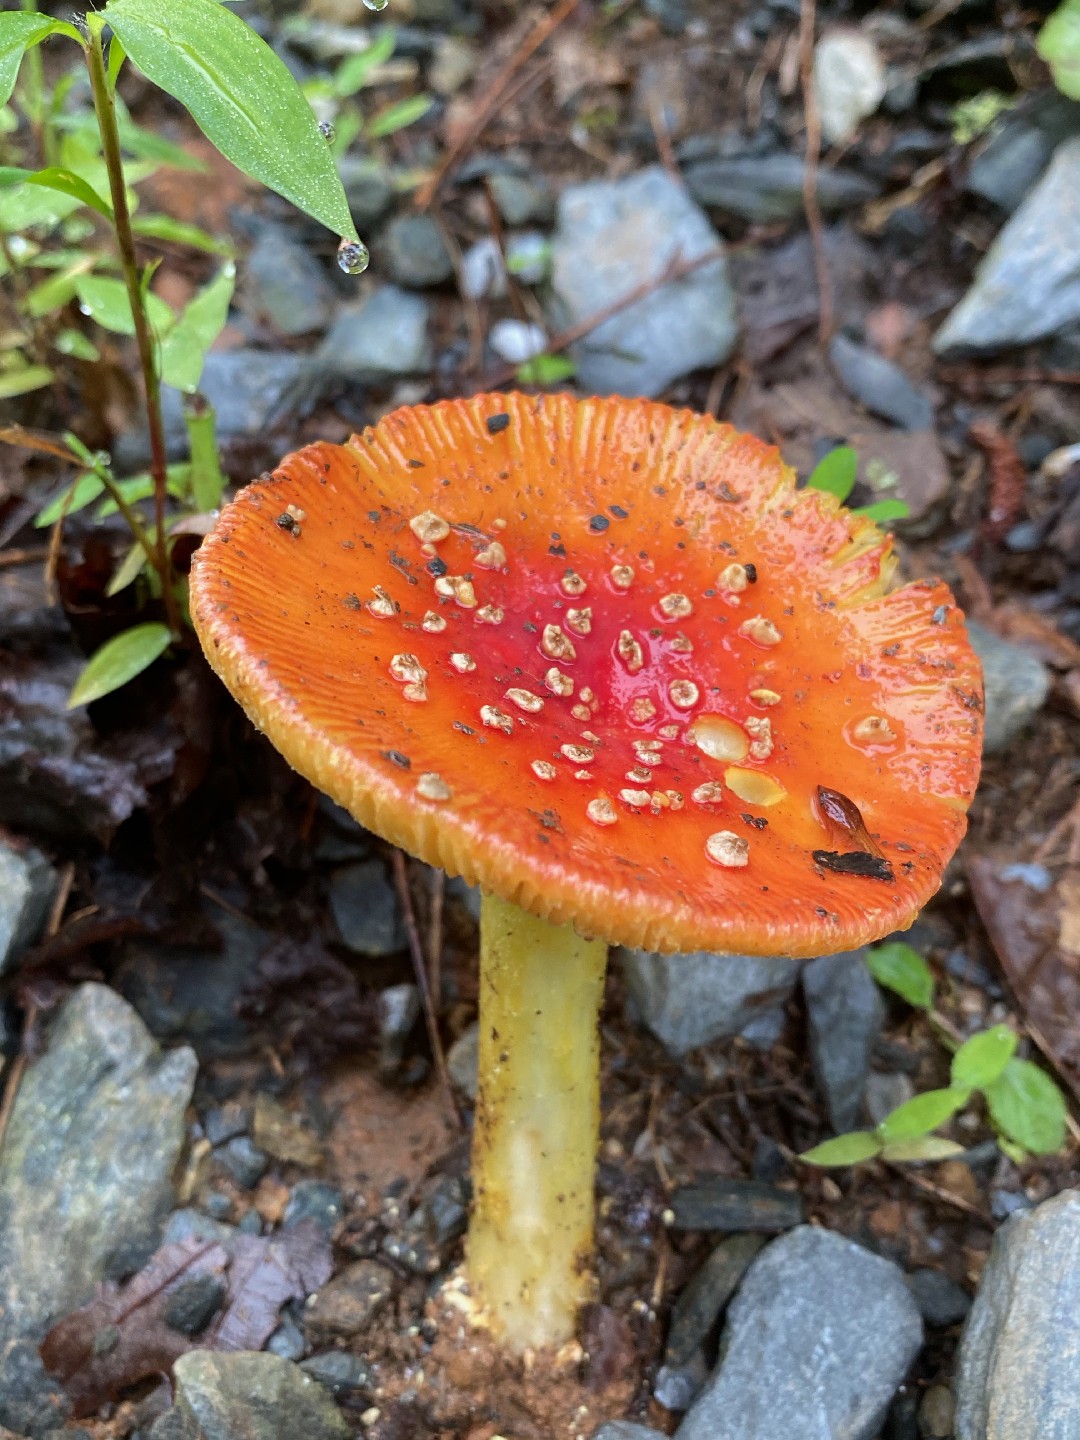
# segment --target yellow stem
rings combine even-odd
[[[479,1089],[473,1144],[474,1208],[469,1231],[468,1264],[470,1283],[496,1334],[511,1350],[559,1345],[573,1336],[578,1310],[593,1290],[594,1188],[599,1126],[599,1016],[607,957],[606,943],[581,939],[570,926],[553,926],[498,898],[484,896],[481,915]]]

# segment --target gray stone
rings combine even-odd
[[[344,944],[355,953],[375,957],[393,954],[405,947],[406,936],[395,893],[381,861],[371,859],[336,871],[330,883],[330,907]]]
[[[916,1093],[914,1083],[909,1075],[899,1072],[881,1072],[873,1071],[867,1077],[864,1089],[864,1097],[867,1114],[871,1122],[876,1125],[882,1122],[890,1112],[913,1098]]]
[[[568,188],[560,198],[558,226],[553,245],[553,307],[557,324],[576,324],[659,277],[670,263],[722,250],[723,241],[683,188],[662,167],[651,167],[615,182],[599,181]],[[731,354],[737,335],[735,303],[722,253],[675,283],[665,284],[596,327],[571,350],[583,389],[599,393],[654,397],[677,378],[697,368],[720,364]]]
[[[1080,105],[1054,91],[1037,94],[1021,107],[1001,117],[969,166],[965,188],[1010,213],[1016,210],[1045,169],[1059,143],[1080,131]]]
[[[225,443],[263,434],[277,415],[287,406],[289,399],[308,378],[311,370],[311,357],[295,353],[246,348],[213,352],[208,353],[200,383],[200,390],[214,407],[219,441]],[[186,431],[183,420],[181,394],[170,386],[164,386],[162,392],[163,413],[167,441],[173,454],[186,453]]]
[[[328,1345],[340,1340],[347,1340],[365,1330],[390,1298],[394,1287],[394,1274],[387,1267],[371,1260],[361,1259],[347,1266],[319,1291],[308,1300],[303,1316],[303,1328],[307,1337],[316,1345]]]
[[[810,1051],[816,1080],[825,1100],[831,1126],[838,1134],[853,1129],[859,1120],[872,1052],[886,1014],[883,998],[866,965],[864,950],[817,958],[802,969],[802,980],[807,1009]]]
[[[175,1405],[167,1426],[168,1415],[155,1422],[151,1440],[251,1440],[342,1440],[348,1440],[350,1429],[327,1391],[293,1363],[275,1354],[245,1352],[219,1353],[196,1349],[182,1356],[174,1365]]]
[[[267,933],[247,921],[215,907],[211,918],[221,937],[221,949],[132,941],[124,948],[114,981],[156,1037],[164,1041],[188,1040],[202,1058],[217,1058],[242,1052],[251,1044],[253,1034],[237,1014],[239,997],[268,941]]]
[[[281,1323],[268,1340],[266,1347],[269,1352],[291,1361],[298,1362],[303,1359],[306,1349],[306,1342],[302,1331],[292,1318],[286,1315]]]
[[[247,257],[245,269],[245,298],[250,308],[261,318],[265,318],[280,335],[294,337],[320,329],[328,323],[332,311],[333,293],[325,268],[287,227],[270,222],[260,222],[256,239]]]
[[[1061,143],[1043,177],[1001,231],[977,269],[973,284],[934,337],[933,348],[940,355],[977,351],[993,351],[1052,336],[1080,319],[1080,137]]]
[[[170,1328],[189,1337],[194,1337],[203,1331],[220,1308],[227,1292],[227,1284],[221,1276],[214,1274],[202,1274],[181,1281],[168,1297],[163,1314],[164,1323]]]
[[[379,1036],[379,1065],[385,1071],[395,1070],[402,1062],[405,1045],[421,1012],[421,1001],[418,987],[410,983],[402,983],[384,988],[378,998]]]
[[[316,1354],[303,1361],[300,1368],[334,1395],[346,1395],[358,1390],[370,1390],[374,1382],[370,1369],[358,1356],[337,1350]]]
[[[945,1385],[937,1384],[930,1387],[924,1394],[919,1406],[918,1415],[918,1428],[920,1440],[952,1440],[955,1415],[955,1401],[952,1391]]]
[[[803,1206],[799,1193],[753,1179],[716,1177],[702,1182],[678,1187],[671,1197],[671,1229],[675,1231],[697,1231],[775,1233],[791,1229],[803,1221]]]
[[[880,51],[872,36],[853,26],[835,26],[826,30],[815,47],[813,62],[814,87],[817,94],[822,132],[827,144],[837,144],[853,137],[862,121],[875,112],[885,95],[887,87],[885,68]]]
[[[1074,1440],[1080,1433],[1080,1349],[1077,1318],[1080,1313],[1080,1192],[1066,1191],[1027,1213],[1014,1216],[997,1233],[962,1339],[956,1382],[958,1440]]]
[[[172,1198],[172,1177],[185,1139],[184,1117],[195,1079],[195,1056],[187,1047],[162,1054],[133,1010],[115,992],[100,984],[85,984],[72,994],[54,1021],[44,1053],[25,1073],[10,1117],[0,1157],[0,1422],[18,1429],[21,1412],[33,1401],[33,1387],[17,1380],[37,1365],[43,1398],[51,1391],[32,1347],[52,1320],[85,1302],[105,1277],[138,1268],[155,1248]],[[31,1351],[11,1342],[31,1341]]]
[[[462,254],[461,267],[461,288],[464,296],[471,299],[500,298],[507,293],[506,268],[498,241],[492,236],[483,236],[472,245]]]
[[[269,1160],[268,1156],[256,1146],[249,1136],[241,1135],[230,1140],[216,1153],[216,1157],[241,1187],[253,1188],[268,1168]]]
[[[647,1426],[628,1421],[608,1421],[594,1432],[593,1440],[663,1440],[663,1434]]]
[[[675,1367],[686,1367],[710,1335],[724,1307],[732,1296],[750,1264],[761,1248],[762,1240],[758,1235],[734,1235],[719,1244],[681,1292],[673,1309],[664,1358],[666,1363]]]
[[[868,347],[860,345],[843,335],[837,335],[830,344],[830,358],[845,389],[869,411],[908,431],[929,431],[934,419],[934,408],[928,396],[916,388],[899,367]]]
[[[394,194],[392,178],[384,168],[374,160],[349,154],[338,158],[338,168],[354,222],[361,232],[379,220],[390,207]]]
[[[917,1309],[897,1267],[834,1233],[804,1225],[767,1247],[752,1265],[728,1311],[717,1369],[676,1433],[678,1440],[790,1440],[794,1436],[821,1436],[823,1440],[871,1440],[877,1434],[891,1400],[922,1343],[922,1327]]]
[[[907,1276],[907,1282],[922,1316],[927,1325],[937,1328],[946,1328],[964,1321],[970,1310],[972,1302],[968,1292],[943,1271],[929,1268],[916,1270]]]
[[[282,1229],[289,1230],[305,1221],[313,1221],[327,1236],[332,1235],[344,1213],[344,1202],[340,1190],[324,1181],[305,1179],[294,1184],[283,1218]]]
[[[1046,666],[1030,651],[1001,637],[974,621],[967,621],[969,639],[982,664],[985,696],[984,754],[995,754],[1007,748],[1041,709],[1049,692],[1050,676]]]
[[[539,172],[532,178],[497,172],[490,177],[490,188],[501,217],[507,225],[516,227],[534,223],[548,224],[555,214],[555,195],[551,186]]]
[[[548,344],[547,335],[541,326],[533,323],[507,318],[496,321],[489,332],[488,341],[492,349],[499,358],[510,364],[520,365],[545,352]]]
[[[623,949],[618,952],[633,1014],[677,1057],[716,1039],[739,1034],[772,1042],[782,1021],[783,1005],[792,992],[799,972],[798,964],[785,958],[718,955],[707,951],[673,955]]]
[[[475,1021],[453,1042],[447,1053],[447,1067],[454,1084],[470,1099],[475,1101],[478,1088],[478,1048],[479,1026]]]
[[[705,159],[687,167],[684,176],[689,192],[699,203],[755,223],[791,222],[803,215],[803,161],[794,154],[778,153],[764,156],[746,155]],[[860,175],[834,167],[819,170],[816,187],[819,205],[824,214],[833,214],[862,204],[878,195],[878,186]]]
[[[539,231],[530,230],[508,237],[506,255],[508,269],[522,284],[539,285],[547,276],[550,270],[552,257],[552,242]]]
[[[430,313],[427,300],[390,285],[383,285],[358,304],[339,308],[336,318],[315,355],[315,365],[330,378],[358,382],[373,382],[428,371],[432,362],[428,328]]]
[[[425,288],[441,284],[453,277],[454,269],[452,259],[441,232],[429,215],[405,214],[395,218],[384,233],[378,248],[395,283],[410,288]]]
[[[0,974],[15,965],[28,947],[37,941],[46,920],[56,886],[56,872],[43,855],[33,847],[15,848],[0,839]]]
[[[654,1400],[668,1410],[674,1412],[684,1412],[688,1410],[701,1390],[708,1376],[708,1364],[702,1352],[697,1350],[683,1366],[676,1366],[665,1363],[658,1368],[652,1389]]]

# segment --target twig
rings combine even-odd
[[[27,1009],[23,1028],[19,1052],[13,1062],[0,1109],[0,1152],[1,1152],[12,1112],[27,1064],[29,1051],[26,1038],[32,1030],[37,1018],[37,1008],[31,1004]]]
[[[25,564],[35,563],[47,559],[49,552],[49,546],[37,546],[0,552],[0,569],[19,566]]]
[[[547,353],[552,354],[564,350],[593,331],[607,320],[668,284],[683,278],[704,265],[723,257],[724,251],[718,248],[708,251],[688,261],[677,257],[669,262],[660,273],[635,287],[624,295],[552,338],[547,345]],[[491,376],[486,377],[479,388],[496,388],[514,379],[518,366],[508,365]]]
[[[459,1129],[464,1129],[464,1121],[455,1096],[442,1045],[415,914],[409,889],[404,853],[395,848],[392,852],[392,865],[395,883],[403,913],[410,952],[425,1018],[425,1022],[436,1068],[450,1108]]]
[[[813,78],[813,63],[816,17],[816,0],[800,0],[799,50],[800,72],[806,129],[806,148],[803,177],[803,202],[812,244],[819,301],[819,342],[823,346],[829,341],[833,327],[833,300],[831,279],[824,247],[821,213],[817,193],[817,184],[821,144],[820,118]]]
[[[469,123],[451,146],[435,172],[418,191],[415,204],[418,210],[425,211],[449,176],[458,166],[489,123],[503,102],[505,92],[520,69],[550,37],[578,6],[580,0],[560,0],[559,4],[535,27],[501,69]]]
[[[902,1177],[916,1189],[978,1220],[991,1231],[997,1227],[991,1215],[963,1197],[917,1174],[909,1168],[898,1163],[886,1161],[888,1168]]]
[[[1019,367],[993,366],[982,369],[943,365],[938,367],[938,376],[943,381],[964,386],[992,387],[1003,383],[1028,384],[1039,384],[1080,385],[1080,370],[1046,370],[1035,367]]]
[[[428,948],[432,1005],[436,1015],[440,1012],[442,1003],[442,976],[443,920],[445,893],[445,872],[435,867],[431,873]]]

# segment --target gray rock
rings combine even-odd
[[[256,239],[247,257],[245,269],[245,300],[259,318],[265,318],[280,335],[294,337],[320,329],[329,322],[333,301],[333,291],[324,267],[287,227],[270,222],[260,222]]]
[[[358,1390],[370,1390],[374,1383],[370,1369],[358,1356],[337,1350],[316,1354],[303,1361],[300,1368],[334,1395],[346,1395]]]
[[[475,1021],[453,1042],[447,1053],[447,1067],[454,1084],[471,1100],[475,1101],[478,1088],[478,1046],[479,1026]]]
[[[1052,336],[1080,319],[1080,137],[1061,143],[1043,177],[1003,228],[979,266],[972,286],[934,337],[933,348],[940,355],[977,351],[993,351]]]
[[[292,1318],[286,1315],[281,1323],[268,1340],[266,1347],[269,1352],[291,1361],[298,1362],[303,1359],[306,1349],[306,1342],[302,1331]]]
[[[854,135],[863,119],[873,114],[883,99],[887,88],[885,66],[879,49],[872,36],[853,26],[836,26],[826,30],[815,47],[813,62],[813,78],[818,100],[822,133],[827,143],[834,144],[848,140]]]
[[[552,257],[552,243],[546,236],[534,229],[508,237],[506,253],[507,266],[516,279],[522,283],[532,285],[540,284],[547,276],[550,270]]]
[[[55,1019],[44,1054],[26,1071],[13,1108],[0,1157],[0,1422],[20,1429],[20,1416],[33,1399],[33,1386],[18,1381],[37,1366],[43,1398],[51,1392],[33,1347],[51,1321],[86,1301],[104,1277],[138,1268],[155,1248],[172,1196],[172,1177],[185,1137],[184,1116],[195,1078],[195,1056],[187,1047],[162,1054],[133,1010],[108,987],[87,983],[74,992]],[[31,1351],[11,1342],[30,1341]]]
[[[909,431],[928,431],[933,424],[934,408],[929,398],[917,388],[896,365],[868,347],[860,345],[843,335],[837,335],[830,344],[830,358],[844,386],[850,394],[871,412]]]
[[[783,1005],[792,992],[800,967],[788,959],[717,955],[706,951],[672,955],[623,949],[618,952],[633,1013],[676,1057],[716,1039],[738,1034],[772,1043],[782,1023]]]
[[[398,1068],[402,1062],[405,1045],[421,1012],[420,992],[415,984],[401,983],[382,989],[378,998],[379,1036],[379,1065],[385,1071],[392,1071]]]
[[[43,855],[33,847],[16,848],[0,839],[0,974],[15,965],[28,947],[37,941],[46,920],[56,886],[56,872]]]
[[[548,224],[555,214],[555,195],[551,186],[539,172],[532,178],[497,172],[490,177],[489,183],[494,200],[502,218],[507,225],[516,227],[531,224]]]
[[[208,1325],[223,1303],[227,1292],[226,1283],[221,1276],[213,1274],[202,1274],[183,1281],[169,1294],[163,1314],[164,1323],[170,1328],[189,1337],[199,1335]]]
[[[568,188],[560,198],[558,226],[553,245],[553,307],[559,324],[576,324],[656,278],[677,258],[689,260],[722,247],[723,241],[683,188],[662,167],[651,167],[615,182],[600,181]],[[572,349],[581,386],[596,393],[654,397],[678,377],[700,367],[720,364],[732,353],[737,333],[734,296],[729,284],[723,254],[676,282],[667,284],[605,321]]]
[[[923,1340],[919,1314],[897,1267],[834,1233],[803,1226],[766,1248],[753,1263],[729,1309],[717,1370],[677,1431],[677,1440],[790,1440],[794,1436],[821,1436],[824,1440],[871,1440],[878,1432],[892,1398]]]
[[[221,937],[221,950],[189,946],[155,944],[139,940],[130,942],[123,950],[114,981],[157,1039],[167,1041],[189,1040],[202,1058],[215,1058],[242,1053],[252,1042],[252,1032],[237,1016],[238,999],[269,939],[265,932],[247,921],[215,907],[211,918]]]
[[[678,1187],[671,1198],[671,1229],[677,1231],[698,1231],[776,1233],[793,1228],[803,1221],[802,1199],[797,1192],[783,1189],[758,1180],[717,1178]]]
[[[216,1153],[216,1157],[238,1184],[246,1188],[254,1188],[268,1167],[270,1158],[255,1145],[249,1136],[241,1135],[230,1140]]]
[[[461,263],[461,288],[464,296],[471,299],[500,298],[507,293],[507,281],[503,255],[497,240],[492,236],[483,236],[463,253]]]
[[[392,279],[398,284],[410,288],[425,288],[441,284],[453,277],[454,269],[450,253],[440,230],[428,215],[406,214],[395,217],[384,234],[377,251],[383,256]]]
[[[966,189],[1010,213],[1016,210],[1045,169],[1059,143],[1080,131],[1080,105],[1055,92],[1043,93],[1000,119],[968,169]]]
[[[392,954],[404,948],[406,936],[395,893],[381,861],[371,859],[336,871],[330,883],[329,897],[331,910],[344,944],[356,953],[374,957]]]
[[[496,322],[489,331],[488,342],[497,356],[509,364],[520,365],[545,352],[548,342],[544,328],[536,324],[509,318],[505,318]]]
[[[914,1083],[909,1075],[899,1072],[874,1072],[868,1075],[864,1089],[865,1106],[870,1121],[876,1125],[882,1122],[890,1112],[913,1098],[916,1093]]]
[[[968,1293],[942,1270],[926,1268],[917,1270],[907,1276],[907,1282],[922,1316],[927,1325],[937,1328],[945,1328],[959,1323],[965,1319],[971,1308],[972,1301]]]
[[[777,153],[764,156],[747,155],[704,159],[687,167],[684,176],[689,191],[698,203],[755,223],[776,223],[793,221],[803,214],[803,161],[793,154]],[[816,187],[819,205],[824,214],[833,214],[862,204],[878,195],[878,186],[859,175],[832,166],[819,170]]]
[[[1073,1440],[1080,1432],[1080,1350],[1076,1342],[1080,1295],[1080,1192],[1067,1191],[1010,1220],[998,1231],[962,1339],[956,1383],[958,1440]]]
[[[952,1392],[946,1385],[936,1384],[927,1389],[920,1403],[918,1413],[918,1428],[920,1440],[952,1440],[955,1417],[955,1400]]]
[[[734,1293],[750,1264],[764,1243],[758,1235],[734,1235],[719,1244],[681,1292],[673,1309],[664,1359],[672,1367],[686,1367],[710,1335],[724,1307]]]
[[[885,1016],[884,1000],[866,965],[864,950],[817,958],[802,969],[802,981],[807,1010],[811,1058],[817,1083],[824,1097],[832,1127],[838,1133],[853,1129],[859,1120],[871,1056]]]
[[[348,153],[338,160],[339,171],[354,222],[361,233],[380,219],[390,207],[394,194],[392,178],[384,168],[375,161]]]
[[[340,1340],[347,1340],[364,1331],[390,1298],[394,1287],[394,1274],[388,1267],[371,1260],[361,1259],[347,1266],[319,1291],[308,1300],[303,1316],[303,1328],[307,1337],[316,1345],[328,1345]]]
[[[306,1221],[313,1221],[327,1236],[332,1235],[344,1213],[344,1202],[340,1190],[324,1181],[305,1179],[294,1184],[283,1218],[282,1229],[289,1230]]]
[[[273,1354],[245,1352],[224,1353],[196,1350],[182,1356],[174,1365],[175,1408],[156,1422],[150,1440],[297,1440],[348,1440],[350,1429],[327,1391],[290,1361]]]
[[[425,372],[432,363],[428,328],[430,313],[427,300],[390,285],[377,289],[360,304],[340,308],[334,322],[315,355],[315,364],[332,379],[365,383]]]
[[[593,1440],[663,1440],[663,1434],[647,1426],[628,1421],[608,1421],[594,1432]]]
[[[220,1244],[231,1255],[239,1231],[236,1227],[222,1222],[192,1208],[180,1208],[170,1214],[164,1230],[163,1243],[172,1243],[192,1239],[205,1243],[210,1242]]]
[[[984,754],[995,754],[1005,749],[1024,729],[1041,709],[1049,693],[1050,677],[1046,666],[1030,651],[1003,638],[974,621],[967,621],[969,641],[982,663],[985,695]]]

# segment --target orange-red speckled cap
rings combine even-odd
[[[495,394],[397,411],[345,445],[311,444],[239,494],[195,557],[191,580],[192,618],[211,663],[253,720],[297,770],[384,838],[535,913],[618,943],[671,951],[699,949],[806,956],[849,949],[907,925],[934,891],[964,831],[981,753],[981,673],[948,588],[924,581],[890,592],[891,539],[820,492],[798,489],[775,449],[708,418],[645,401]]]

